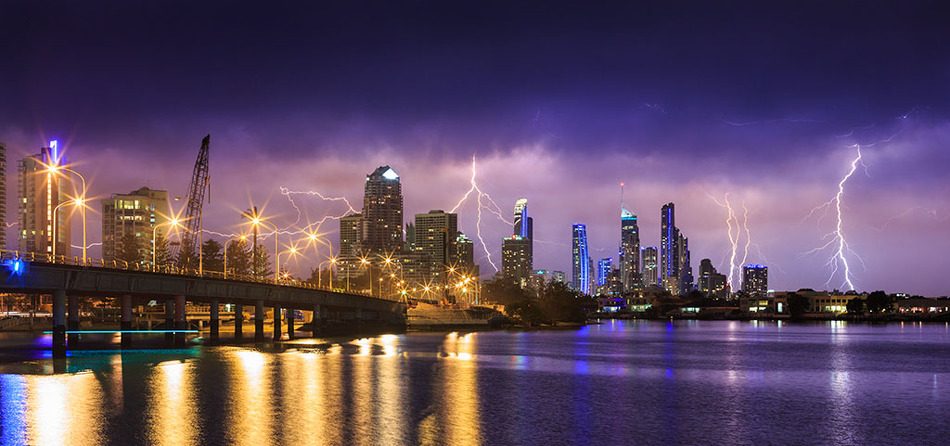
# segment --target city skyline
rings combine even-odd
[[[718,205],[728,194],[739,222],[748,208],[750,262],[768,264],[772,289],[843,288],[840,273],[828,281],[830,251],[805,255],[835,229],[833,208],[806,218],[811,210],[834,198],[860,147],[862,157],[842,193],[843,234],[867,267],[848,252],[855,287],[945,296],[943,253],[950,249],[950,184],[945,180],[950,134],[947,91],[941,87],[940,23],[917,4],[872,7],[847,37],[835,30],[853,11],[844,5],[826,5],[820,14],[801,13],[814,32],[804,37],[770,17],[721,25],[744,5],[683,15],[672,8],[658,8],[649,13],[654,28],[628,27],[598,9],[551,5],[560,14],[579,16],[617,34],[610,51],[599,52],[610,40],[582,26],[512,7],[520,27],[495,27],[495,38],[465,25],[460,15],[449,14],[438,27],[414,10],[377,9],[363,19],[375,31],[355,40],[352,32],[330,26],[320,31],[267,20],[267,14],[254,26],[263,31],[284,30],[261,43],[291,42],[284,53],[272,56],[261,50],[236,51],[230,44],[247,38],[233,32],[217,37],[203,35],[200,18],[213,13],[200,4],[188,11],[154,11],[163,19],[182,18],[187,33],[135,29],[148,17],[144,10],[119,8],[97,19],[74,5],[54,11],[27,4],[12,7],[34,18],[2,31],[23,44],[8,53],[11,69],[0,74],[0,85],[17,85],[0,108],[0,139],[6,146],[8,190],[14,162],[57,138],[90,181],[97,199],[147,186],[184,197],[199,137],[212,133],[212,197],[206,226],[224,232],[239,229],[232,209],[268,202],[268,214],[291,223],[297,214],[279,187],[346,198],[357,208],[367,170],[389,164],[404,178],[405,216],[454,206],[470,186],[472,155],[476,156],[478,183],[505,211],[517,198],[529,198],[535,223],[535,268],[570,271],[570,224],[587,223],[592,259],[617,255],[618,183],[626,183],[626,204],[639,218],[642,246],[660,245],[657,209],[668,201],[678,204],[677,224],[689,237],[693,269],[707,256],[721,273],[729,273],[728,212]],[[459,209],[459,229],[473,238],[483,277],[493,272],[476,237],[474,196]],[[149,48],[107,83],[97,76],[98,62],[139,47]],[[292,196],[312,221],[348,210],[342,202],[322,202],[303,194]],[[66,33],[82,42],[96,42],[110,28],[127,31],[124,42],[67,51],[54,43]],[[512,228],[484,212],[482,234],[500,268],[500,241]],[[554,55],[543,37],[554,28],[577,46]],[[408,51],[401,45],[422,38],[454,42],[456,55],[445,55],[437,45],[421,44]],[[407,23],[432,24],[393,41],[385,31]],[[507,74],[464,64],[466,59],[511,64]],[[419,63],[413,64],[355,57],[389,51]],[[199,35],[194,52],[172,51],[183,46],[180,35]],[[253,13],[237,7],[220,20],[239,23]],[[437,79],[422,82],[414,75],[420,67],[441,72]],[[359,12],[341,5],[320,15],[352,17]],[[685,27],[717,31],[691,34],[679,45],[673,38]],[[715,61],[702,53],[717,43],[729,44]],[[511,49],[501,44],[512,37],[521,39],[531,51]],[[636,22],[640,10],[632,6],[613,14]],[[186,67],[200,74],[167,75],[161,67]],[[241,61],[250,56],[262,63],[242,76]],[[56,23],[75,16],[77,29],[59,30]],[[12,220],[15,191],[7,190],[7,221]],[[846,51],[821,44],[832,37],[841,38]],[[769,53],[746,38],[749,34],[767,40]],[[636,43],[645,39],[658,45],[651,51]],[[90,227],[98,227],[98,216],[90,212]],[[295,61],[296,70],[285,70],[285,61]],[[743,56],[741,64],[720,63]],[[239,99],[232,94],[237,89],[249,94]],[[701,72],[703,83],[688,81]],[[16,240],[8,227],[7,245]],[[379,71],[395,74],[379,80]],[[685,50],[683,57],[664,57]]]

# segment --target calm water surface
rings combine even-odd
[[[353,340],[302,341],[280,347],[198,347],[175,350],[79,352],[59,364],[48,358],[25,359],[38,353],[12,347],[13,337],[0,338],[6,348],[0,368],[0,445],[188,444],[287,445],[334,444],[452,444],[947,444],[950,419],[950,326],[910,324],[871,325],[842,323],[794,324],[739,322],[609,322],[566,331],[450,333],[418,333]]]

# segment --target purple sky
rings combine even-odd
[[[297,217],[279,187],[346,197],[359,209],[364,176],[380,164],[391,164],[402,176],[407,214],[451,208],[468,188],[473,153],[477,157],[479,185],[510,215],[515,199],[526,196],[535,221],[536,267],[570,271],[570,223],[587,222],[595,257],[615,256],[619,239],[619,181],[626,182],[626,205],[639,215],[643,245],[658,245],[660,205],[676,202],[678,227],[690,238],[694,269],[705,256],[728,273],[726,214],[711,198],[728,194],[740,217],[745,202],[752,241],[747,261],[769,264],[772,288],[836,288],[844,282],[840,272],[828,283],[830,251],[803,256],[835,228],[835,212],[819,212],[803,222],[810,209],[832,199],[860,144],[864,161],[844,188],[842,228],[854,252],[847,255],[856,288],[944,295],[950,248],[950,81],[950,17],[935,1],[877,5],[861,2],[730,3],[721,5],[661,2],[598,7],[500,2],[352,2],[329,6],[273,2],[250,9],[216,2],[186,2],[136,6],[118,1],[95,9],[78,2],[11,2],[2,7],[10,25],[0,30],[4,68],[0,70],[0,140],[8,146],[8,220],[15,218],[15,160],[53,138],[63,140],[78,168],[93,178],[92,192],[101,197],[146,185],[184,196],[201,136],[212,133],[212,196],[207,227],[224,232],[239,232],[237,212],[253,200],[286,225]],[[495,262],[508,226],[486,212],[481,229]],[[296,197],[310,220],[346,210],[340,203]],[[475,237],[475,201],[459,209],[461,229]],[[98,219],[90,215],[91,241],[99,241]],[[483,272],[492,270],[480,249]]]

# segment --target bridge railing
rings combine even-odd
[[[168,263],[156,265],[152,265],[148,262],[129,262],[117,259],[109,260],[88,257],[84,259],[80,256],[54,255],[47,253],[23,252],[15,250],[0,250],[0,260],[6,265],[18,260],[28,263],[35,263],[78,266],[90,268],[100,268],[117,270],[167,274],[194,277],[230,280],[259,283],[325,291],[338,292],[395,301],[404,300],[399,297],[378,296],[364,291],[356,291],[320,286],[311,282],[288,277],[279,279],[252,275],[229,273],[218,271],[199,270],[194,268],[181,268],[176,264]]]

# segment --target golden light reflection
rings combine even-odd
[[[473,361],[477,347],[477,334],[473,333],[460,336],[456,333],[451,333],[444,339],[443,350],[446,354],[444,363],[445,371],[442,380],[443,389],[440,393],[444,399],[441,416],[445,431],[446,443],[456,445],[477,445],[481,443],[477,373],[476,365]]]
[[[381,345],[383,354],[374,357],[378,367],[377,374],[379,385],[377,390],[378,394],[376,400],[376,424],[381,435],[378,441],[382,444],[402,444],[406,442],[406,430],[409,415],[406,410],[405,395],[406,387],[403,372],[405,368],[404,358],[398,355],[399,336],[393,335],[383,335],[377,339]]]
[[[360,346],[358,356],[352,356],[351,361],[353,373],[352,382],[353,389],[352,394],[352,402],[354,417],[353,423],[355,432],[352,440],[356,445],[374,444],[374,430],[372,424],[373,407],[372,400],[374,395],[373,364],[373,357],[370,356],[372,344],[370,340],[365,338],[354,341]]]
[[[172,446],[177,445],[195,444],[197,440],[197,406],[195,401],[193,368],[192,364],[179,361],[169,361],[158,364],[154,369],[149,384],[150,395],[149,402],[149,408],[146,415],[149,423],[148,428],[148,437],[151,444]]]
[[[237,445],[262,446],[274,443],[272,433],[274,415],[271,384],[266,354],[252,350],[240,350],[235,352],[234,377],[227,387],[232,391],[229,399],[228,422],[229,443]]]
[[[319,377],[322,361],[318,354],[312,353],[295,352],[286,353],[281,355],[280,379],[287,394],[293,396],[283,400],[285,419],[284,428],[282,434],[287,444],[311,444],[313,439],[325,439],[326,421],[322,415],[323,399],[321,384]]]
[[[29,417],[29,423],[26,444],[35,445],[92,445],[101,443],[101,424],[103,408],[101,404],[103,397],[102,387],[91,372],[75,375],[36,376],[29,378],[27,406]]]

